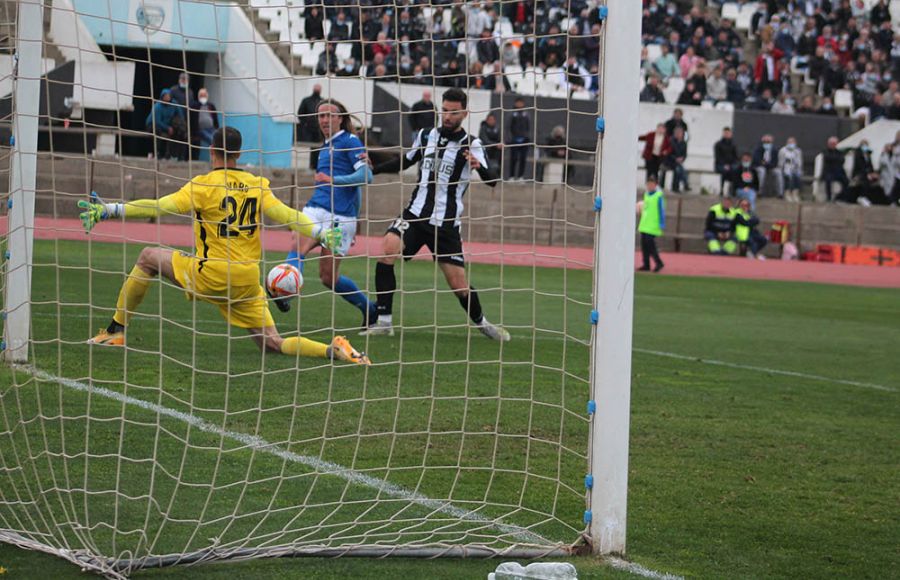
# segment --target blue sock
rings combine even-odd
[[[288,254],[286,259],[286,263],[295,266],[300,272],[302,276],[304,267],[304,255],[299,255],[296,250],[291,250]]]
[[[360,290],[354,281],[348,277],[341,275],[335,284],[334,291],[357,308],[364,313],[368,310],[371,314],[375,312],[374,306]]]

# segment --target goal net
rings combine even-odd
[[[310,1],[25,0],[3,3],[0,92],[3,187],[0,227],[5,364],[0,373],[0,541],[55,554],[114,578],[145,567],[284,555],[557,556],[592,550],[592,540],[624,528],[624,490],[619,521],[604,519],[601,532],[591,531],[597,481],[624,478],[625,464],[597,473],[602,434],[595,417],[622,404],[597,400],[604,350],[614,356],[630,344],[630,283],[609,302],[627,306],[628,323],[610,330],[605,350],[595,323],[605,317],[599,283],[601,160],[616,152],[633,161],[635,147],[600,144],[598,114],[613,104],[601,91],[609,42],[607,1],[524,2]],[[160,199],[214,170],[209,148],[216,127],[235,127],[243,139],[237,170],[265,177],[275,198],[298,210],[326,187],[317,173],[339,176],[339,136],[325,143],[313,94],[343,103],[370,166],[384,168],[444,124],[444,95],[452,87],[464,90],[469,152],[480,142],[491,174],[472,170],[469,181],[432,159],[438,178],[422,191],[440,199],[445,168],[464,208],[427,232],[422,246],[438,245],[437,260],[424,248],[414,259],[394,261],[393,335],[360,335],[360,314],[349,279],[373,305],[378,299],[377,272],[385,257],[384,234],[403,215],[430,160],[407,170],[383,170],[360,187],[355,241],[338,263],[313,248],[302,258],[304,286],[286,314],[266,300],[281,338],[301,337],[328,345],[341,335],[371,358],[371,367],[260,348],[237,320],[242,302],[211,304],[208,295],[167,278],[177,260],[206,257],[213,236],[256,238],[262,246],[259,282],[296,247],[290,229],[258,210],[211,223],[196,210],[126,220],[111,209],[87,236],[79,219],[78,201],[113,204]],[[123,347],[86,343],[113,320],[122,289],[145,247],[168,249],[139,304],[131,307]],[[620,171],[627,185],[615,193],[622,223],[633,221],[635,172]],[[632,269],[632,223],[606,258]],[[492,340],[481,333],[487,320],[511,333],[510,342]],[[628,362],[616,388],[624,389],[624,452],[627,457]],[[447,282],[462,273],[473,290],[461,301]],[[463,260],[442,245],[446,230],[459,232]],[[472,321],[476,290],[485,321]],[[606,132],[617,122],[606,112]]]

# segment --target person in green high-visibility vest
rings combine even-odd
[[[639,205],[641,209],[638,229],[641,237],[642,265],[638,271],[650,271],[651,257],[655,264],[652,271],[659,272],[664,266],[657,249],[656,238],[662,236],[665,228],[665,202],[663,192],[659,185],[655,176],[649,175],[646,182],[646,191],[643,197],[643,202]]]
[[[738,244],[735,238],[734,223],[736,210],[732,205],[732,199],[728,197],[723,197],[721,202],[710,207],[705,224],[704,238],[707,242],[709,253],[721,255],[734,255],[738,249]]]
[[[749,200],[743,199],[739,202],[739,207],[735,210],[734,225],[735,237],[740,247],[740,251],[746,253],[747,258],[753,258],[765,260],[765,256],[761,252],[766,245],[768,240],[756,228],[760,222],[759,218],[753,214]]]

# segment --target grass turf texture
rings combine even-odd
[[[580,525],[584,446],[587,357],[589,272],[511,268],[501,269],[474,265],[472,275],[489,317],[512,326],[514,341],[503,347],[466,332],[462,311],[435,275],[430,262],[412,263],[405,270],[402,337],[373,339],[367,348],[378,366],[369,370],[325,366],[270,355],[262,365],[253,344],[239,333],[230,341],[214,306],[197,304],[198,336],[188,332],[195,307],[172,289],[150,292],[141,312],[153,316],[163,300],[167,321],[141,316],[133,326],[127,355],[77,344],[108,320],[117,291],[139,248],[37,241],[34,262],[64,266],[34,268],[35,309],[36,363],[43,369],[72,379],[92,375],[98,385],[122,392],[122,367],[128,369],[128,395],[180,410],[188,410],[225,429],[260,435],[297,453],[319,456],[472,510],[488,500],[484,515],[531,528],[555,541],[571,541]],[[896,551],[897,495],[892,476],[897,463],[898,393],[710,365],[636,352],[634,362],[628,556],[649,568],[695,576],[885,576]],[[309,468],[246,450],[153,413],[94,396],[89,401],[85,394],[46,383],[2,391],[6,422],[29,421],[12,436],[20,453],[30,444],[39,469],[8,475],[2,493],[9,501],[12,483],[52,486],[51,465],[58,482],[109,493],[49,495],[58,520],[68,511],[86,516],[95,542],[107,550],[139,547],[154,539],[135,533],[148,516],[153,531],[164,521],[157,511],[169,511],[170,519],[154,551],[204,546],[210,536],[234,543],[251,531],[264,537],[286,527],[312,538],[395,541],[402,528],[407,539],[453,541],[469,531],[486,543],[503,534],[478,522],[453,523],[453,519],[395,499],[372,506],[373,491],[322,475],[313,484]],[[885,385],[900,374],[896,357],[875,355],[896,341],[900,318],[895,291],[731,280],[638,277],[636,300],[635,347]],[[234,573],[283,577],[339,570],[345,575],[444,574],[448,577],[482,576],[497,563],[417,562],[374,563],[349,559],[341,561],[244,562]],[[300,315],[303,332],[327,341],[329,326],[352,327],[358,313],[320,289],[310,264]],[[45,557],[2,547],[0,558],[38,570]],[[282,332],[297,327],[297,312],[275,318]],[[582,562],[582,576],[622,574]],[[368,276],[363,260],[344,270],[361,282]],[[171,520],[202,517],[205,523],[189,543],[194,525]],[[8,437],[0,445],[9,466],[11,445]],[[86,441],[92,455],[85,476],[83,451]],[[10,370],[1,369],[0,384],[9,384]],[[115,520],[121,533],[114,536],[106,524]],[[58,458],[64,438],[68,462]],[[231,568],[209,567],[211,577]],[[174,569],[165,576],[198,572]]]

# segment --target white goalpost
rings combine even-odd
[[[316,3],[309,0],[21,0],[6,8],[13,39],[0,61],[0,139],[11,136],[1,159],[0,252],[4,366],[0,364],[0,542],[50,553],[112,579],[146,568],[286,556],[541,558],[625,553],[626,542],[641,4],[635,0],[569,0],[556,6],[508,0]],[[211,172],[209,122],[240,130],[243,143],[237,170],[264,177],[275,198],[300,211],[315,193],[323,171],[336,177],[335,147],[322,137],[317,114],[297,111],[314,87],[346,106],[374,168],[410,151],[414,124],[430,92],[439,129],[443,94],[455,86],[468,96],[463,130],[483,143],[496,184],[474,171],[459,218],[436,224],[435,233],[459,232],[463,253],[469,296],[461,299],[445,283],[445,254],[395,260],[394,336],[358,335],[359,312],[336,286],[350,281],[374,303],[383,236],[408,205],[422,170],[383,171],[360,187],[356,238],[336,267],[314,248],[302,259],[304,286],[285,314],[267,301],[280,335],[328,343],[343,334],[373,359],[370,367],[258,349],[245,329],[227,324],[239,302],[215,308],[209,297],[157,276],[149,280],[143,302],[132,307],[122,347],[86,344],[115,314],[120,291],[145,246],[203,258],[211,237],[258,236],[261,279],[295,247],[287,228],[249,210],[224,223],[192,210],[127,220],[110,214],[86,235],[75,204],[98,194],[107,204],[159,199]],[[486,319],[510,331],[510,342],[487,340],[472,312],[476,290]],[[190,73],[185,99],[202,89],[217,110],[207,115],[206,101],[172,102],[181,73]],[[333,161],[327,167],[310,160],[327,149]],[[525,138],[512,128],[528,122]]]

